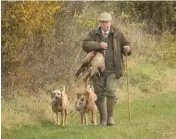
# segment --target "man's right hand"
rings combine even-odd
[[[107,43],[103,42],[101,42],[100,45],[101,48],[106,49],[107,49],[108,45]]]

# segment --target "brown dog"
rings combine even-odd
[[[86,113],[91,112],[92,117],[92,121],[91,122],[95,125],[97,125],[96,117],[97,109],[95,102],[97,99],[97,97],[95,93],[90,89],[86,89],[82,90],[82,92],[78,93],[77,94],[77,98],[75,106],[76,106],[76,110],[80,112],[81,118],[81,124],[86,125],[88,124],[87,115]]]
[[[60,119],[58,113],[61,112],[62,124],[63,125],[67,124],[67,120],[68,110],[69,104],[68,97],[65,93],[65,85],[62,92],[59,90],[55,90],[51,92],[52,105],[52,109],[55,114],[56,114],[56,118],[53,117],[55,122],[55,124],[60,125]]]

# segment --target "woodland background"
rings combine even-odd
[[[5,129],[10,129],[17,125],[32,124],[36,124],[42,119],[51,120],[49,100],[50,98],[48,91],[57,88],[62,89],[63,85],[66,84],[66,90],[68,95],[72,96],[72,101],[74,101],[77,88],[81,86],[83,82],[74,82],[74,74],[79,67],[85,55],[81,47],[82,41],[90,30],[98,26],[97,17],[102,12],[110,12],[114,18],[113,23],[115,27],[121,29],[133,47],[133,52],[132,56],[128,58],[129,65],[128,65],[131,95],[131,101],[142,97],[146,97],[163,92],[176,90],[176,63],[176,1],[144,1],[140,2],[136,1],[114,1],[110,2],[106,1],[57,1],[53,2],[49,1],[22,2],[18,1],[1,1],[1,56],[1,77],[2,87],[1,91],[2,101],[2,127]],[[126,101],[125,84],[125,77],[121,79],[121,85],[118,91],[119,98],[119,102]]]

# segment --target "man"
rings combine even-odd
[[[131,46],[130,48],[129,43],[125,38],[122,32],[116,28],[111,25],[112,18],[111,14],[107,13],[102,13],[98,18],[100,26],[100,27],[89,32],[87,36],[83,41],[82,47],[85,52],[96,51],[100,51],[104,50],[105,58],[105,69],[100,75],[100,77],[94,77],[93,80],[93,84],[95,92],[97,95],[97,99],[96,104],[100,114],[100,125],[104,126],[107,125],[115,125],[114,116],[114,109],[116,98],[115,93],[117,85],[118,80],[123,74],[123,55],[130,55],[131,51]]]

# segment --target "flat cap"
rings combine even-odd
[[[112,17],[110,13],[104,12],[105,13],[101,13],[98,18],[99,21],[111,21],[112,19]]]

